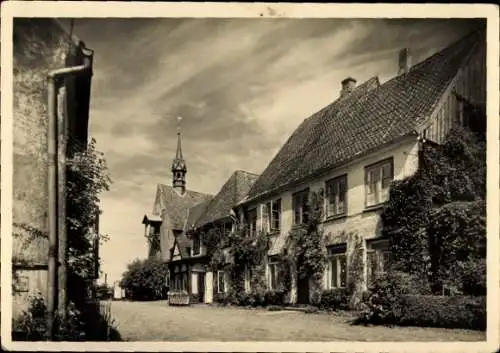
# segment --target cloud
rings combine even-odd
[[[261,173],[293,131],[303,120],[338,97],[341,80],[348,76],[354,76],[360,83],[377,74],[383,81],[397,74],[397,52],[404,47],[410,47],[414,62],[419,61],[468,32],[476,24],[461,20],[239,19],[80,19],[75,21],[74,31],[95,52],[91,104],[91,135],[97,139],[99,149],[105,152],[114,183],[110,191],[102,196],[103,215],[101,229],[111,234],[111,240],[103,251],[104,267],[117,280],[129,260],[146,255],[141,223],[142,215],[151,210],[157,183],[171,184],[170,167],[176,146],[177,116],[183,116],[182,127],[183,150],[188,166],[188,188],[215,194],[235,169]]]

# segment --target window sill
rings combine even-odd
[[[296,225],[292,225],[291,229],[293,230],[297,230],[305,227],[307,225],[303,224],[294,224]]]
[[[280,234],[280,230],[274,230],[270,232],[269,231],[268,236],[276,236]]]
[[[371,212],[383,209],[386,204],[386,202],[385,202],[369,206],[365,206],[365,210],[364,208],[363,212]]]
[[[327,216],[324,221],[325,223],[328,222],[345,218],[347,218],[347,214],[344,213],[344,214],[335,215]]]

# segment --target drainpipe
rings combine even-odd
[[[57,96],[58,138],[58,148],[57,152],[58,156],[58,219],[58,254],[59,258],[58,267],[58,298],[57,305],[61,321],[64,322],[66,318],[67,298],[67,245],[66,212],[66,148],[67,124],[66,126],[67,106],[65,103],[67,98],[67,90],[64,86],[59,89]]]
[[[91,73],[91,50],[82,47],[82,50],[86,55],[84,64],[78,66],[63,68],[49,72],[48,77],[48,155],[49,159],[48,172],[48,220],[49,240],[48,263],[47,310],[48,308],[47,325],[47,333],[50,340],[54,340],[54,321],[56,312],[58,295],[58,284],[57,269],[59,234],[59,191],[58,165],[59,161],[58,150],[59,128],[56,87],[60,80],[67,76],[82,73],[88,71]],[[66,244],[66,239],[61,243]]]

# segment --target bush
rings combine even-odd
[[[13,340],[34,341],[46,340],[46,324],[47,308],[43,297],[40,292],[29,297],[29,308],[21,314],[19,318],[13,320],[12,330],[13,332]]]
[[[265,292],[259,291],[252,291],[249,296],[249,305],[251,305],[253,307],[261,306],[265,306],[266,305],[265,298]]]
[[[66,319],[63,323],[58,316],[55,321],[56,329],[55,341],[121,341],[120,335],[116,329],[116,324],[111,317],[109,307],[103,309],[98,301],[90,301],[85,303],[84,310],[78,310],[73,302],[69,304]],[[24,311],[18,319],[13,321],[13,339],[24,341],[38,341],[47,339],[47,315],[48,313],[44,298],[40,293],[29,296],[29,304],[28,309]]]
[[[217,303],[225,305],[228,303],[228,298],[229,296],[224,293],[214,293],[213,301],[216,303]]]
[[[462,264],[460,272],[462,285],[462,290],[464,295],[481,296],[486,296],[486,263],[485,259],[474,260],[476,261],[471,260]]]
[[[162,299],[166,282],[166,277],[168,273],[168,264],[156,258],[149,258],[144,260],[135,260],[127,266],[127,270],[123,275],[121,282],[121,286],[126,290],[132,300],[153,300]]]
[[[401,314],[402,306],[402,297],[405,295],[430,294],[430,289],[428,284],[424,281],[408,274],[401,272],[389,272],[378,277],[374,282],[370,290],[365,296],[362,306],[363,308],[357,321],[360,322],[378,324],[393,324]]]
[[[418,326],[471,329],[482,330],[486,330],[486,297],[473,296],[404,296],[402,299],[402,310],[401,315],[396,321],[397,325],[412,326]]]
[[[349,300],[350,296],[345,288],[338,288],[336,289],[332,289],[323,291],[320,298],[319,303],[319,308],[323,310],[335,311],[338,310],[344,310],[348,309],[349,305]]]
[[[283,291],[268,291],[264,293],[264,305],[267,306],[271,305],[275,305],[279,306],[284,304],[285,296],[285,292]]]

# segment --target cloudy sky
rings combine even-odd
[[[280,147],[301,121],[338,97],[341,80],[351,75],[360,83],[377,74],[382,83],[397,74],[398,52],[403,47],[410,48],[414,64],[469,32],[475,24],[464,20],[357,20],[335,19],[257,19],[76,19],[73,32],[95,51],[90,133],[97,141],[99,149],[105,153],[113,181],[112,189],[102,196],[101,230],[112,238],[102,247],[103,269],[108,275],[108,282],[119,279],[129,261],[147,256],[147,247],[141,222],[143,214],[151,211],[157,183],[171,184],[170,166],[175,153],[177,116],[182,116],[183,151],[188,165],[187,183],[188,189],[215,194],[235,169],[261,173]]]

